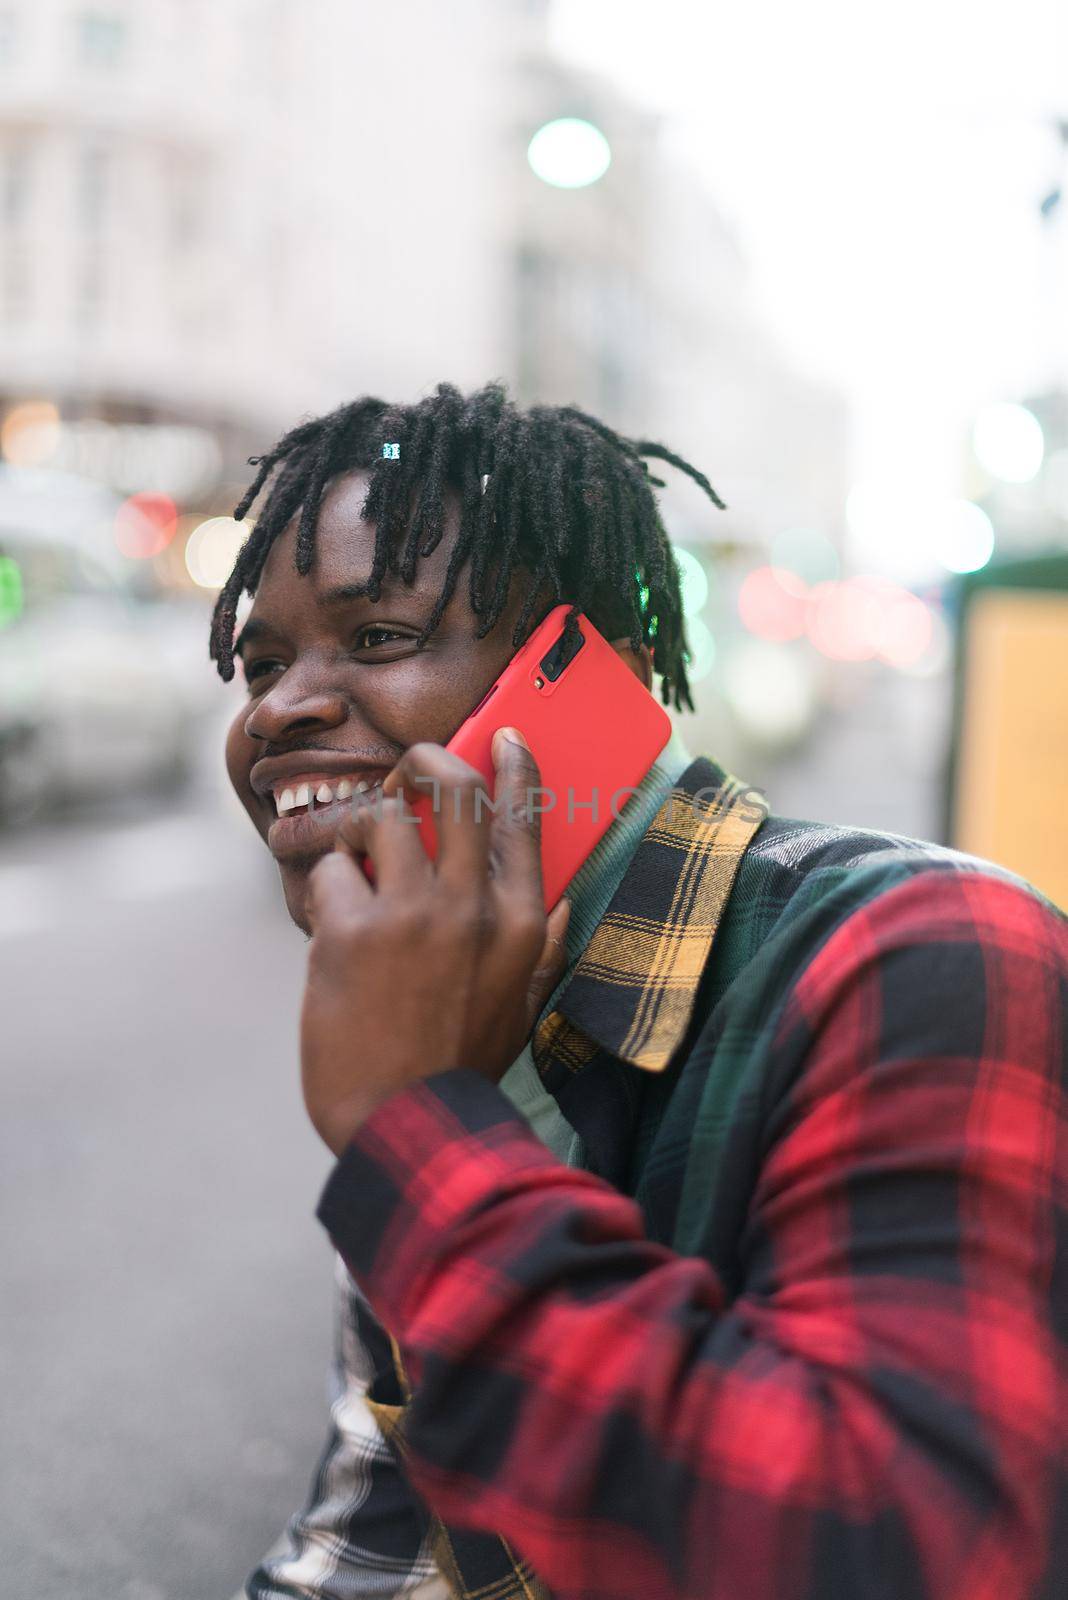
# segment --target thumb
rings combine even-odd
[[[527,993],[528,1027],[532,1027],[544,1005],[565,971],[567,963],[565,936],[572,904],[565,898],[560,899],[547,918],[545,942],[530,980]]]
[[[344,923],[348,914],[355,908],[363,906],[373,896],[373,892],[352,851],[348,849],[335,848],[317,860],[309,875],[306,912],[314,937]]]

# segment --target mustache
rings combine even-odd
[[[266,742],[257,751],[258,760],[285,756],[326,754],[332,756],[343,755],[363,764],[390,767],[396,765],[403,754],[404,750],[368,750],[322,743],[281,744],[276,742]]]

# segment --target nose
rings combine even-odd
[[[337,727],[346,720],[349,710],[347,698],[324,682],[320,674],[300,673],[296,665],[285,672],[277,685],[260,696],[250,711],[245,723],[245,732],[250,738],[273,742],[284,742],[287,737],[313,727]]]

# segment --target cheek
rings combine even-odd
[[[503,629],[495,629],[493,635],[481,641],[470,642],[456,658],[440,664],[433,681],[433,695],[425,697],[418,719],[422,730],[415,736],[445,745],[463,720],[485,695],[515,653]]]
[[[381,678],[368,679],[363,686],[359,704],[365,717],[384,738],[401,750],[421,740],[445,745],[466,716],[481,697],[499,671],[492,661],[471,662],[470,657],[453,659],[438,654],[404,664],[405,670],[383,671]]]
[[[225,744],[225,763],[230,782],[240,798],[247,804],[251,797],[249,785],[249,773],[252,765],[257,758],[255,743],[245,732],[244,726],[248,713],[246,708],[240,708],[228,729]]]

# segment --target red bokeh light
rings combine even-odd
[[[119,508],[116,514],[114,528],[115,542],[121,553],[133,559],[146,559],[157,555],[171,543],[177,530],[178,512],[175,502],[165,495],[152,493],[138,493],[129,497]]]
[[[905,591],[888,605],[880,634],[879,657],[888,664],[901,667],[911,666],[925,654],[933,639],[934,623],[932,611],[924,601],[908,591]]]
[[[804,631],[808,588],[805,580],[789,569],[765,565],[752,570],[743,581],[738,598],[738,609],[742,622],[748,630],[760,638],[780,642],[797,638]]]
[[[900,585],[878,574],[863,574],[838,582],[830,581],[816,586],[811,594],[806,627],[810,642],[828,658],[859,661],[876,657],[893,666],[908,666],[920,658],[931,642],[934,621],[928,605]]]
[[[871,658],[875,653],[878,634],[879,598],[856,579],[842,581],[828,580],[816,585],[811,592],[806,622],[806,631],[813,646],[830,659],[858,661]]]

